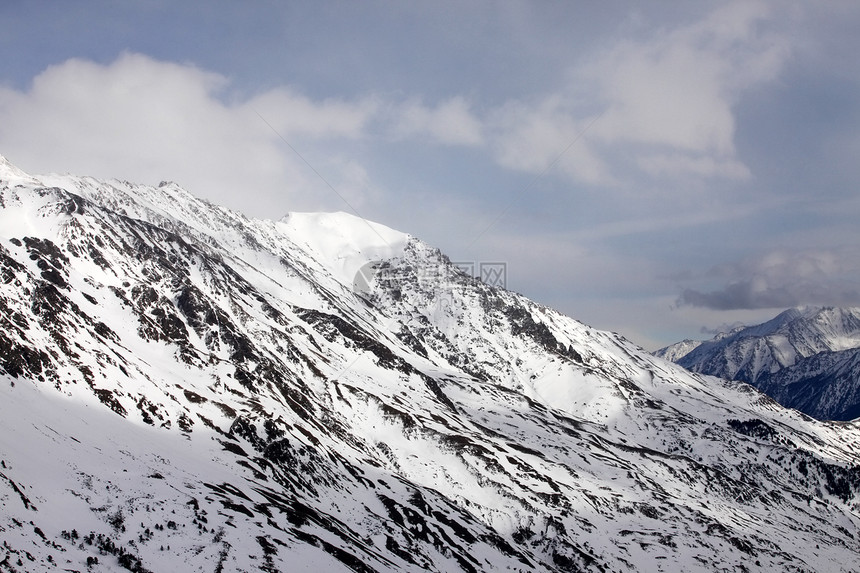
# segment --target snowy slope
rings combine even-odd
[[[657,351],[655,355],[672,360],[693,371],[752,384],[787,407],[796,408],[815,418],[845,420],[860,416],[860,369],[856,366],[860,344],[860,308],[800,307],[785,311],[773,319],[760,325],[738,328],[729,333],[720,334],[712,340],[689,344],[688,340]]]
[[[72,176],[29,176],[0,161],[0,533],[0,571],[131,570],[577,571],[852,570],[858,559],[859,425],[814,422],[748,388],[697,375],[648,354],[615,334],[601,332],[510,292],[494,289],[458,272],[439,251],[410,236],[345,214],[292,214],[280,222],[253,220],[195,198],[173,183],[150,186]],[[371,265],[364,290],[355,292],[355,274]]]

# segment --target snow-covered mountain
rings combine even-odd
[[[681,341],[665,347],[653,352],[653,355],[668,361],[676,362],[691,352],[700,345],[704,343],[704,341],[689,339],[685,339]]]
[[[860,347],[841,351],[819,353],[803,359],[792,365],[760,379],[759,384],[760,389],[784,405],[794,408],[819,419],[844,420],[853,420],[860,417]]]
[[[610,333],[600,332],[511,292],[492,288],[457,270],[439,251],[411,236],[344,214],[293,214],[278,222],[254,220],[195,198],[173,183],[150,186],[72,176],[30,176],[0,161],[0,571],[188,571],[679,571],[852,571],[860,559],[860,457],[858,424],[817,422],[780,406],[751,388],[691,373]]]
[[[688,339],[683,340],[660,349],[653,352],[653,355],[673,362],[677,362],[682,358],[706,342],[716,342],[732,336],[747,327],[741,326],[737,326],[729,330],[718,333],[711,341]]]
[[[693,371],[752,384],[782,404],[820,419],[851,420],[860,415],[860,308],[799,307],[784,311],[773,319],[761,325],[737,328],[728,333],[722,333],[709,341],[684,341],[657,351],[655,355],[671,360]]]

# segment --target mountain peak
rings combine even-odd
[[[4,180],[17,183],[23,182],[30,183],[34,183],[38,181],[37,179],[31,176],[11,163],[5,156],[0,155],[0,180]]]
[[[370,243],[393,244],[406,240],[407,235],[379,223],[373,222],[361,216],[342,211],[332,212],[290,212],[279,221],[289,227],[297,228],[302,227],[306,228],[310,226],[320,227],[347,237],[354,237],[358,243]]]
[[[363,265],[376,261],[387,260],[399,257],[411,236],[392,229],[386,226],[343,211],[329,213],[309,212],[290,212],[278,222],[278,227],[296,243],[312,250],[341,280],[351,282]]]

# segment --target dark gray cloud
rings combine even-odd
[[[714,336],[720,334],[727,333],[737,328],[746,326],[746,323],[738,321],[730,323],[723,323],[715,327],[702,326],[699,333]]]
[[[858,250],[854,247],[823,250],[802,250],[798,251],[778,250],[756,257],[748,258],[738,263],[720,264],[708,270],[703,276],[711,279],[718,277],[728,281],[723,286],[710,290],[689,287],[683,289],[677,301],[678,306],[690,306],[721,310],[782,309],[803,304],[846,306],[860,305],[860,262]]]
[[[679,305],[688,305],[704,307],[716,310],[729,310],[769,308],[787,308],[799,304],[799,299],[785,288],[768,288],[762,289],[755,285],[755,281],[751,280],[729,284],[724,289],[707,292],[701,292],[694,289],[683,289],[678,301]]]

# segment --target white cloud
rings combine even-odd
[[[240,106],[259,114],[279,133],[286,137],[294,135],[310,136],[316,138],[341,138],[356,139],[365,135],[368,125],[379,109],[379,104],[374,98],[367,98],[354,102],[329,99],[316,102],[285,87],[278,87],[255,97]]]
[[[506,168],[536,173],[542,173],[557,161],[559,168],[573,178],[593,184],[611,184],[613,180],[605,163],[591,148],[585,135],[595,118],[578,119],[567,107],[562,96],[554,95],[536,103],[510,102],[494,111],[489,120],[494,130],[492,145],[498,163]]]
[[[626,40],[585,59],[575,70],[572,87],[526,100],[510,101],[478,113],[470,100],[458,94],[429,105],[414,97],[401,101],[366,94],[347,99],[313,99],[284,84],[244,98],[231,92],[231,79],[190,65],[159,61],[128,52],[107,65],[74,59],[49,68],[37,76],[28,90],[0,89],[0,150],[28,171],[64,170],[153,182],[168,177],[209,198],[256,215],[270,215],[290,209],[330,209],[344,206],[280,137],[320,170],[358,163],[356,142],[419,139],[445,146],[484,147],[501,167],[538,174],[550,168],[589,185],[614,186],[629,176],[630,167],[660,179],[685,177],[745,179],[751,175],[734,148],[735,119],[731,108],[744,90],[775,76],[786,54],[782,43],[758,29],[767,12],[758,4],[738,3],[717,11],[699,23],[666,31],[650,32],[645,40]],[[255,204],[242,204],[247,188],[254,189]],[[338,179],[342,175],[325,171],[326,179]]]
[[[705,178],[722,177],[729,179],[742,180],[748,179],[752,176],[746,165],[734,158],[725,158],[708,155],[695,156],[680,153],[666,154],[644,155],[637,159],[637,163],[641,169],[653,176],[667,176],[673,178],[688,176],[693,176]]]
[[[172,178],[193,192],[252,215],[276,218],[289,210],[329,210],[346,208],[341,196],[354,206],[365,205],[371,194],[378,199],[379,190],[373,192],[368,168],[362,164],[355,142],[384,137],[430,139],[446,146],[475,146],[483,143],[482,123],[474,116],[466,99],[456,96],[429,107],[418,100],[386,101],[371,95],[345,99],[314,100],[285,85],[243,98],[230,92],[230,79],[190,65],[159,61],[141,54],[125,53],[107,65],[75,58],[50,67],[35,77],[29,90],[0,89],[0,152],[29,172],[66,171],[152,183]]]
[[[668,178],[681,177],[747,179],[750,171],[736,155],[735,142],[736,121],[734,107],[743,92],[775,78],[789,55],[786,41],[763,29],[769,15],[766,4],[755,2],[737,2],[722,7],[698,22],[668,30],[647,31],[645,39],[619,41],[609,48],[585,58],[573,73],[570,88],[531,103],[511,102],[495,114],[497,162],[506,167],[536,172],[544,170],[580,133],[582,137],[566,154],[559,166],[574,179],[592,184],[614,184],[627,165],[634,165],[653,176]]]
[[[482,144],[484,140],[483,133],[483,127],[479,119],[474,116],[470,109],[470,105],[463,97],[455,96],[441,103],[435,108],[428,107],[418,100],[412,100],[396,108],[395,113],[393,130],[396,136],[403,137],[413,137],[425,135],[443,144],[474,146]]]
[[[736,128],[733,107],[744,90],[774,78],[782,67],[788,52],[785,42],[761,30],[761,24],[769,16],[767,6],[756,1],[727,4],[696,24],[658,33],[645,41],[626,41],[605,52],[584,67],[582,75],[596,86],[609,109],[594,130],[594,136],[608,143],[634,143],[662,146],[675,152],[661,155],[660,166],[646,160],[645,164],[665,174],[690,174],[736,178],[746,175],[746,170],[735,157],[734,137]]]
[[[163,178],[172,178],[196,193],[253,215],[276,218],[291,209],[341,209],[345,206],[281,140],[280,136],[303,149],[318,143],[362,138],[377,109],[377,103],[369,98],[353,101],[327,100],[316,102],[281,86],[243,101],[232,101],[225,92],[231,84],[227,78],[192,66],[155,60],[143,55],[126,53],[107,65],[75,59],[50,67],[36,77],[28,91],[0,89],[0,147],[12,162],[31,172],[65,171],[154,183]],[[325,162],[344,165],[350,162],[339,158],[334,146],[325,154]],[[364,168],[350,163],[351,174],[336,174],[331,178],[353,180]],[[350,194],[355,202],[360,202],[360,185],[351,185]]]

